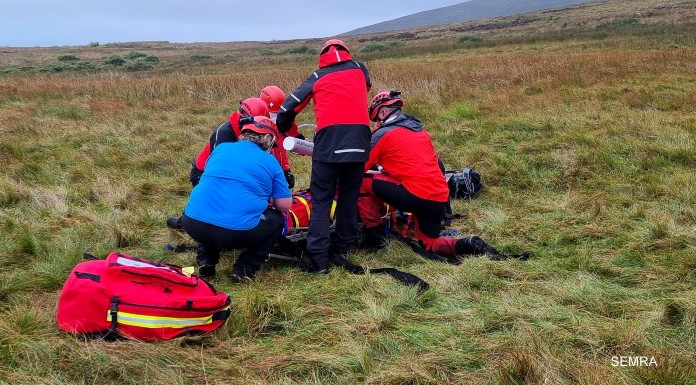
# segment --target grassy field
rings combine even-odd
[[[477,200],[455,202],[454,210],[466,215],[452,227],[466,234],[477,234],[505,251],[531,250],[534,256],[528,262],[469,259],[457,267],[424,260],[398,241],[379,254],[352,253],[352,259],[370,267],[393,266],[421,276],[432,286],[423,296],[385,276],[356,276],[337,269],[326,276],[305,275],[289,263],[274,262],[264,266],[257,282],[247,286],[234,284],[222,273],[213,283],[233,297],[233,316],[223,328],[209,337],[156,343],[87,341],[60,333],[55,322],[55,306],[63,281],[85,251],[102,257],[113,250],[183,265],[193,265],[194,253],[172,254],[164,246],[191,240],[165,227],[166,216],[179,213],[188,199],[190,163],[214,129],[241,100],[271,83],[291,91],[315,68],[316,54],[319,41],[182,45],[156,43],[2,50],[0,57],[0,253],[0,383],[15,384],[355,384],[696,384],[696,46],[695,1],[607,1],[563,11],[532,14],[524,24],[510,18],[413,32],[351,37],[348,43],[371,70],[375,91],[395,87],[403,90],[407,112],[422,118],[448,168],[476,167],[482,174],[486,188]],[[654,356],[657,367],[614,367],[612,356]],[[309,158],[290,156],[299,187],[309,185]],[[134,67],[106,65],[104,59],[119,56]],[[222,272],[231,266],[235,253],[224,255]],[[313,121],[310,108],[298,118],[300,123]],[[68,63],[62,70],[46,69],[57,63]],[[72,69],[77,60],[94,63]]]

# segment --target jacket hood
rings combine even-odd
[[[320,54],[319,59],[319,68],[327,67],[338,63],[352,60],[352,58],[349,51],[338,49],[337,46],[330,46],[324,53]]]
[[[400,128],[405,128],[415,132],[423,131],[422,123],[416,118],[406,114],[401,113],[393,119],[381,125],[377,130],[373,132],[371,139],[371,148],[374,148],[379,140],[390,131]]]
[[[383,124],[379,127],[378,131],[382,129],[387,128],[401,127],[409,129],[415,132],[423,131],[423,126],[420,120],[414,117],[407,114],[401,113],[393,119]]]

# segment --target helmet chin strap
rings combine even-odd
[[[381,121],[380,119],[380,123],[384,123],[385,122],[391,117],[397,113],[400,113],[402,109],[398,108],[393,108]]]

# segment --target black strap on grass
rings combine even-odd
[[[421,294],[429,289],[429,284],[425,281],[419,277],[413,274],[406,272],[401,271],[394,268],[379,268],[375,269],[370,269],[369,272],[371,273],[386,274],[391,276],[395,279],[404,284],[410,286],[418,286],[417,293]]]
[[[385,268],[369,269],[366,270],[364,267],[354,264],[350,262],[342,256],[334,256],[332,261],[336,265],[341,267],[354,274],[362,275],[366,273],[381,274],[385,274],[389,275],[401,283],[407,286],[417,286],[418,294],[421,294],[429,289],[429,284],[418,276],[389,267]]]
[[[361,275],[366,273],[386,274],[391,276],[402,284],[409,286],[418,286],[418,294],[421,294],[429,288],[429,284],[418,276],[392,268],[365,269],[364,267],[352,263],[343,257],[339,256],[334,256],[332,261],[335,265],[343,268],[353,274]],[[170,250],[176,253],[184,252],[197,249],[196,247],[184,244],[180,244],[170,249]],[[276,253],[272,255],[274,257],[288,260],[297,261],[297,258],[291,257],[281,258],[285,256]]]

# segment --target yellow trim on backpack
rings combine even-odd
[[[155,316],[140,314],[123,312],[119,311],[117,314],[117,321],[119,324],[135,326],[146,328],[184,328],[210,324],[213,322],[212,315],[201,317],[188,317],[184,318]],[[110,311],[107,314],[107,321],[111,322],[112,319]],[[221,310],[228,310],[229,306]]]

